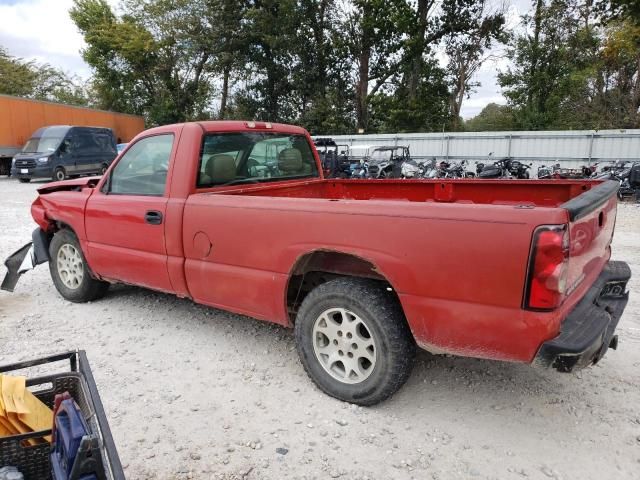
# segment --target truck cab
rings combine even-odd
[[[44,127],[35,131],[20,152],[16,154],[13,160],[11,174],[22,182],[29,182],[33,178],[52,178],[56,180],[63,180],[69,177],[91,174],[103,174],[117,155],[116,145],[113,131],[107,128],[70,126],[62,125]]]

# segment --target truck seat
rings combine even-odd
[[[235,161],[232,156],[223,154],[215,154],[210,156],[206,161],[204,174],[202,176],[201,183],[224,182],[234,180],[237,175]]]
[[[278,167],[281,172],[286,175],[310,173],[310,166],[303,163],[301,152],[295,148],[288,148],[281,151],[278,156]]]

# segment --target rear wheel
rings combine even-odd
[[[54,179],[57,181],[62,181],[66,179],[66,173],[64,169],[65,168],[59,167],[54,171]]]
[[[32,180],[29,178],[19,178],[19,182],[22,183],[28,183]]]
[[[80,303],[94,300],[104,296],[109,287],[109,283],[94,279],[91,275],[77,238],[71,231],[64,229],[57,232],[52,239],[49,247],[50,259],[49,265],[51,277],[56,288],[63,297],[71,302]]]
[[[309,293],[302,303],[296,320],[295,334],[299,356],[307,373],[321,390],[338,399],[361,405],[374,405],[390,397],[403,385],[410,375],[415,354],[415,344],[397,299],[382,283],[358,278],[340,278],[322,284]]]

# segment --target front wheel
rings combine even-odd
[[[50,260],[49,265],[51,277],[58,292],[66,299],[75,303],[81,303],[90,301],[103,297],[109,287],[109,283],[94,279],[91,274],[81,249],[78,239],[71,231],[64,229],[57,232],[51,241],[49,248]]]
[[[341,400],[365,406],[374,405],[390,397],[403,385],[410,375],[415,354],[415,343],[395,295],[380,282],[356,278],[340,278],[322,284],[309,293],[302,303],[296,319],[295,334],[299,356],[308,375],[322,391]]]
[[[59,167],[54,171],[54,180],[58,181],[62,181],[66,179],[66,173],[64,169],[65,168]]]

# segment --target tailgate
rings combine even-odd
[[[561,205],[569,214],[570,252],[567,281],[567,294],[571,294],[586,278],[592,281],[599,275],[610,256],[610,245],[615,224],[617,209],[617,193],[619,185],[617,181],[606,181]]]

